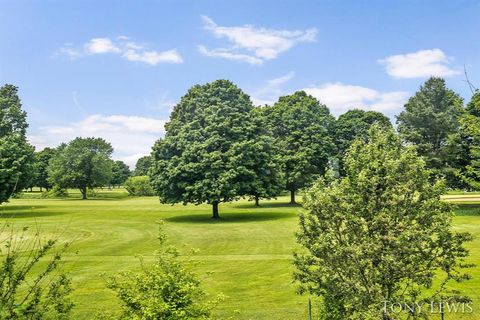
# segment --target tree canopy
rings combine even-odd
[[[212,204],[213,218],[218,218],[218,203],[231,201],[241,196],[250,196],[255,188],[253,184],[258,173],[258,153],[268,152],[268,142],[263,137],[263,129],[252,112],[253,106],[248,96],[228,80],[218,80],[213,82],[192,87],[175,107],[167,124],[165,138],[158,140],[153,148],[153,165],[151,171],[152,181],[163,203],[205,203]]]
[[[121,185],[131,176],[131,172],[127,164],[126,165],[123,161],[117,160],[112,163],[112,175],[111,180],[110,182],[112,186],[117,186]]]
[[[144,176],[148,175],[149,170],[152,164],[152,159],[150,155],[146,155],[148,156],[144,156],[138,159],[135,166],[134,175],[137,176]]]
[[[405,106],[405,110],[397,118],[398,130],[405,141],[417,145],[418,153],[425,158],[428,167],[433,169],[434,175],[441,175],[446,177],[449,185],[454,184],[455,177],[453,173],[457,164],[449,162],[449,139],[451,135],[457,133],[459,128],[459,119],[463,111],[463,101],[461,97],[452,90],[447,88],[444,79],[433,77],[425,82],[414,96],[410,98]]]
[[[21,190],[29,184],[32,177],[33,169],[33,156],[34,148],[28,144],[26,137],[26,130],[28,126],[26,119],[26,112],[22,110],[21,100],[18,96],[18,91],[17,87],[7,84],[0,88],[0,204],[8,200],[10,196]]]
[[[299,189],[308,186],[320,175],[324,173],[330,159],[334,154],[335,147],[334,142],[334,134],[335,120],[326,106],[321,104],[313,97],[301,90],[291,95],[280,97],[279,101],[271,107],[265,107],[265,116],[268,120],[270,128],[274,137],[284,164],[286,188],[291,194],[291,202],[295,203],[295,192]]]
[[[60,146],[58,151],[51,160],[49,165],[48,172],[50,183],[58,185],[63,188],[77,188],[81,191],[83,200],[87,198],[87,189],[110,184],[112,173],[112,162],[110,158],[113,151],[111,145],[101,138],[76,138],[67,144]]]
[[[57,149],[47,147],[41,151],[35,153],[34,171],[34,177],[31,185],[43,188],[45,188],[48,192],[53,185],[48,181],[48,169],[49,163],[51,159],[54,155]]]
[[[361,137],[366,138],[369,128],[374,124],[378,124],[383,127],[388,128],[392,128],[392,125],[388,117],[380,112],[374,111],[366,111],[358,109],[352,109],[339,116],[336,122],[335,133],[335,138],[340,164],[340,169],[343,173],[343,159],[347,150],[356,139]]]
[[[302,292],[306,291],[323,297],[325,302],[325,319],[375,319],[382,315],[381,319],[395,319],[394,315],[380,309],[383,303],[421,302],[428,293],[448,295],[445,285],[451,280],[461,281],[468,277],[462,272],[463,259],[468,253],[463,244],[472,238],[469,234],[453,232],[451,227],[452,205],[440,200],[440,195],[445,191],[443,181],[430,183],[430,172],[425,167],[425,162],[417,155],[413,146],[404,146],[398,136],[391,130],[383,130],[376,125],[369,129],[367,139],[357,139],[347,152],[345,163],[345,177],[338,179],[329,178],[321,179],[306,193],[304,204],[306,211],[300,215],[300,230],[297,237],[304,250],[295,253],[296,278],[300,283]]]

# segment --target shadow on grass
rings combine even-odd
[[[255,206],[254,202],[250,202],[252,203],[245,204],[241,204],[233,205],[234,208],[249,209],[256,209],[261,210],[265,208],[301,208],[301,204],[292,204],[284,202],[270,202],[260,203],[259,207]]]
[[[461,216],[480,216],[480,203],[464,203],[460,204],[455,204],[456,206],[455,211],[456,215]]]
[[[165,219],[166,221],[178,223],[197,223],[201,224],[222,223],[250,222],[269,221],[277,220],[294,217],[295,215],[291,213],[279,212],[260,212],[240,213],[220,212],[220,219],[212,219],[210,213],[200,214],[194,214],[180,215],[172,217]]]
[[[60,212],[44,211],[40,210],[47,207],[45,206],[36,206],[14,205],[9,204],[4,206],[0,206],[0,218],[7,219],[28,218],[53,216],[66,214],[66,212]]]

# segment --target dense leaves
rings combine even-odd
[[[127,179],[124,186],[128,193],[133,196],[152,196],[155,194],[154,190],[151,185],[150,180],[148,176],[134,176]]]
[[[405,106],[405,110],[397,118],[398,130],[404,140],[417,146],[418,153],[425,158],[428,168],[432,169],[435,176],[445,176],[448,184],[452,186],[456,184],[455,169],[459,164],[450,162],[449,151],[449,139],[451,135],[457,133],[459,128],[459,119],[463,111],[463,102],[461,97],[453,91],[447,88],[444,79],[432,77],[426,82],[414,96],[410,98]]]
[[[302,90],[291,95],[280,97],[279,101],[271,107],[265,107],[264,112],[274,137],[284,165],[286,184],[285,188],[291,192],[291,203],[295,202],[294,193],[299,189],[310,185],[315,179],[325,172],[328,162],[333,155],[335,149],[333,136],[335,121],[334,117],[330,115],[328,108],[320,103],[313,97],[308,95]]]
[[[413,147],[404,147],[400,139],[390,130],[384,131],[377,126],[370,128],[367,140],[360,139],[354,142],[347,154],[345,164],[345,177],[336,180],[332,178],[321,179],[306,193],[304,205],[306,210],[300,215],[300,229],[297,240],[305,250],[295,254],[296,278],[301,283],[301,289],[323,297],[325,302],[325,319],[392,319],[397,317],[380,309],[384,301],[391,303],[417,302],[440,293],[447,294],[443,285],[450,280],[462,280],[467,277],[461,273],[462,259],[468,254],[462,244],[471,238],[469,234],[454,233],[451,229],[452,206],[439,200],[444,190],[443,182],[429,183],[430,173],[426,170],[424,161],[418,157]],[[434,277],[438,277],[437,285],[433,286]]]
[[[110,183],[113,186],[119,186],[123,184],[131,175],[131,172],[128,166],[122,161],[117,160],[112,163],[112,175]]]
[[[53,156],[55,154],[56,150],[52,148],[46,148],[41,151],[35,153],[35,160],[33,168],[34,176],[32,181],[32,185],[37,187],[44,188],[48,191],[51,189],[52,185],[48,180],[48,168],[50,160]]]
[[[50,182],[64,188],[77,188],[81,191],[83,199],[87,199],[87,189],[110,184],[112,173],[112,162],[110,157],[113,150],[110,144],[100,138],[76,138],[66,145],[60,146],[58,151],[51,160],[48,169]]]
[[[6,85],[0,88],[0,204],[6,201],[15,193],[20,191],[30,184],[33,171],[33,147],[29,145],[25,137],[27,125],[26,118],[26,114],[21,108],[21,103],[17,93],[17,87],[10,85]]]
[[[343,159],[347,150],[357,138],[363,138],[367,136],[368,130],[373,124],[377,124],[385,128],[392,128],[389,118],[377,111],[367,111],[356,109],[352,109],[341,115],[339,117],[336,122],[335,135],[335,139],[340,165],[340,170],[343,174]]]
[[[134,175],[139,176],[143,176],[148,175],[149,170],[152,164],[152,160],[151,156],[143,156],[137,160],[134,172]]]
[[[270,155],[272,150],[259,120],[254,116],[252,104],[248,96],[232,83],[226,80],[218,80],[211,83],[193,86],[175,107],[167,124],[165,138],[158,140],[153,148],[153,165],[150,174],[161,201],[165,203],[208,203],[213,205],[213,217],[218,219],[218,203],[230,201],[241,196],[251,195],[255,190],[261,191],[254,183],[259,171],[259,153]]]

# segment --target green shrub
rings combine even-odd
[[[124,185],[129,194],[133,196],[153,196],[155,193],[150,183],[150,180],[148,176],[135,176],[127,179]]]
[[[42,192],[41,196],[43,197],[41,198],[56,198],[60,197],[60,198],[64,197],[68,197],[68,190],[57,185],[54,185],[51,190]]]

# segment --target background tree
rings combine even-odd
[[[10,196],[28,186],[31,180],[33,172],[33,156],[34,148],[26,141],[26,130],[28,126],[26,119],[26,112],[21,109],[21,101],[17,94],[18,90],[15,86],[7,84],[0,88],[0,204],[8,200]]]
[[[301,289],[323,297],[325,302],[325,319],[392,319],[397,318],[381,309],[384,302],[395,303],[428,301],[439,294],[448,294],[445,286],[451,280],[461,281],[468,277],[461,272],[463,258],[469,254],[463,246],[464,242],[471,239],[470,234],[453,232],[451,227],[452,205],[441,201],[440,196],[445,191],[443,181],[430,184],[430,173],[422,159],[417,156],[414,146],[405,147],[392,130],[384,131],[374,125],[369,131],[367,140],[357,139],[347,153],[345,164],[346,176],[338,180],[320,179],[307,193],[304,204],[306,211],[300,215],[300,230],[296,238],[305,250],[295,255],[296,272],[295,277],[301,284]],[[434,277],[439,281],[433,287]]]
[[[299,189],[310,185],[319,175],[323,174],[330,158],[334,153],[335,148],[333,136],[334,132],[335,120],[326,106],[321,104],[313,97],[301,90],[292,95],[280,97],[279,101],[271,107],[264,107],[265,116],[269,122],[269,126],[272,132],[284,163],[286,185],[286,189],[290,191],[292,204],[295,203],[295,192]]]
[[[255,155],[265,149],[264,140],[257,136],[259,131],[258,124],[252,112],[253,107],[249,97],[230,81],[218,80],[207,84],[193,86],[175,107],[166,126],[165,138],[158,140],[153,148],[153,165],[150,171],[152,182],[163,203],[207,203],[212,205],[213,218],[218,218],[218,203],[227,202],[239,197],[251,195],[253,188],[252,184],[258,172]]]
[[[138,159],[135,166],[134,175],[137,176],[144,176],[148,175],[149,170],[152,165],[152,157],[149,155],[145,156],[144,156]]]
[[[389,118],[380,112],[374,111],[366,111],[358,109],[352,109],[339,116],[336,122],[335,135],[335,140],[337,148],[339,163],[339,170],[343,175],[343,159],[347,150],[356,139],[361,137],[364,138],[367,136],[369,128],[374,124],[377,124],[385,128],[393,128]]]
[[[48,147],[40,151],[35,153],[35,160],[33,168],[34,173],[33,186],[40,187],[40,192],[44,187],[48,192],[52,188],[52,184],[48,180],[48,167],[50,159],[54,156],[56,150],[53,148],[48,148]]]
[[[451,135],[457,133],[459,128],[459,119],[463,111],[463,102],[461,97],[453,91],[447,88],[444,80],[440,78],[432,77],[423,84],[413,97],[411,97],[405,106],[405,110],[397,118],[398,130],[404,140],[417,145],[419,154],[425,157],[427,167],[433,169],[434,175],[438,175],[445,176],[449,186],[454,185],[456,178],[454,173],[458,164],[449,162],[448,142]]]
[[[78,188],[82,194],[82,199],[87,199],[87,189],[107,185],[110,183],[112,174],[112,162],[110,158],[113,151],[111,145],[101,138],[76,138],[66,145],[61,146],[50,162],[48,169],[49,180],[52,184],[56,184],[63,188]]]
[[[123,184],[131,175],[131,172],[128,166],[123,161],[117,160],[112,163],[112,175],[110,183],[113,186],[119,186]]]
[[[476,91],[471,100],[468,104],[465,112],[460,119],[460,131],[452,140],[450,144],[449,154],[451,157],[455,157],[453,161],[460,164],[457,175],[461,180],[466,188],[476,190],[480,190],[480,92]]]

